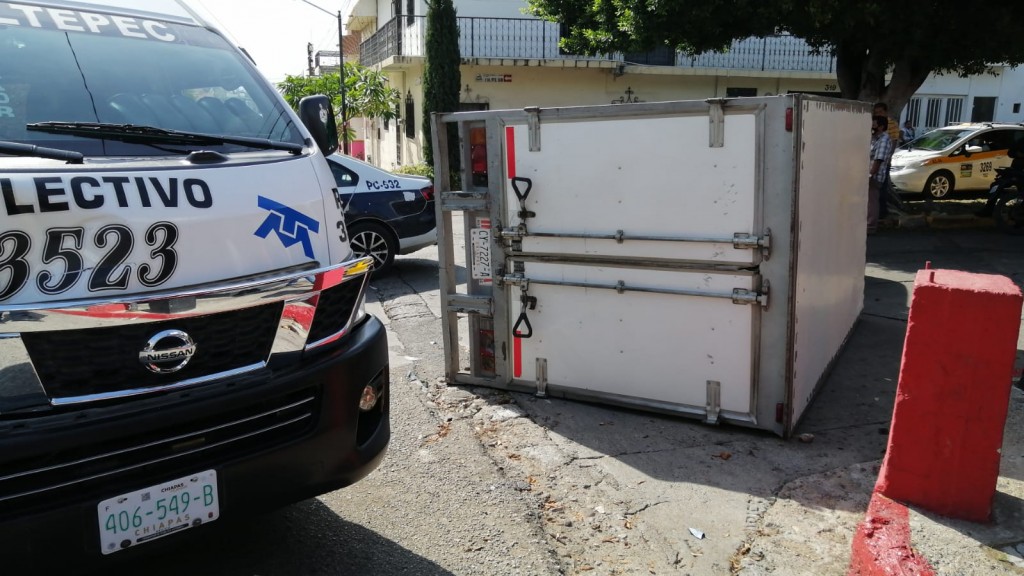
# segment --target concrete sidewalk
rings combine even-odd
[[[405,355],[419,359],[408,373],[438,410],[441,421],[471,427],[497,466],[517,489],[533,498],[549,543],[567,574],[820,575],[847,573],[853,537],[866,512],[886,444],[914,275],[929,260],[932,266],[1024,278],[1024,242],[989,230],[884,230],[869,239],[865,308],[848,344],[791,441],[738,427],[704,425],[697,421],[484,388],[448,387],[442,380],[439,295],[422,280],[437,264],[424,252],[399,259],[395,279],[374,283],[396,339],[400,340]],[[952,521],[909,510],[910,544],[932,562],[937,574],[1024,574],[1017,545],[1024,541],[1024,391],[1013,389],[993,524],[986,526]]]

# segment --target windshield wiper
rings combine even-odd
[[[79,164],[83,162],[84,155],[80,152],[67,150],[43,147],[26,144],[7,141],[0,141],[0,153],[9,155],[33,157],[61,160],[65,160],[69,163]]]
[[[126,142],[150,144],[213,145],[230,144],[262,149],[282,150],[298,154],[304,149],[302,144],[250,137],[218,135],[159,128],[142,125],[83,122],[40,122],[25,125],[27,130],[58,134],[68,134],[88,138],[120,140]]]

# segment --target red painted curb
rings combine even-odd
[[[904,576],[934,576],[935,572],[926,559],[918,555],[911,546],[911,532],[909,522],[909,511],[906,506],[892,500],[877,492],[873,492],[865,519],[857,528],[853,538],[851,560],[847,576],[899,575]]]

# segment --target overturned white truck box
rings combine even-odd
[[[448,381],[638,408],[759,428],[789,436],[851,333],[862,307],[865,259],[867,166],[870,120],[867,104],[803,95],[457,113],[434,116],[444,342]],[[465,288],[456,282],[452,212],[463,212],[467,269]],[[446,150],[461,143],[461,190],[451,190]],[[460,316],[468,315],[468,359],[459,346]],[[459,143],[446,133],[453,124]]]

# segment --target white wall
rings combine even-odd
[[[954,74],[938,75],[934,74],[929,77],[914,96],[922,101],[922,108],[916,128],[930,127],[924,118],[928,99],[937,98],[947,99],[963,98],[963,105],[958,121],[970,121],[975,97],[996,97],[996,103],[993,120],[997,122],[1024,122],[1024,68],[1001,67],[996,69],[996,75],[984,74],[963,78]],[[944,113],[939,125],[943,124],[946,118]],[[903,119],[907,118],[908,110],[904,110]],[[1014,112],[1014,104],[1018,105],[1018,110]]]
[[[456,0],[455,4],[458,16],[475,17],[510,18],[530,18],[524,11],[527,7],[527,3],[521,0]]]

